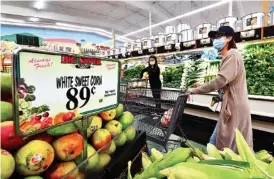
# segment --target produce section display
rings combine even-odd
[[[155,149],[151,149],[151,155],[149,158],[146,153],[142,153],[142,171],[133,177],[130,172],[131,165],[131,161],[128,162],[128,179],[146,179],[150,178],[157,179],[163,178],[174,179],[222,179],[227,178],[232,179],[244,179],[253,178],[270,179],[274,178],[274,163],[273,156],[264,150],[254,154],[252,150],[249,147],[244,138],[237,128],[235,132],[237,148],[239,153],[239,155],[228,148],[224,148],[221,152],[214,145],[210,144],[207,145],[207,152],[205,153],[199,149],[194,147],[190,144],[190,148],[178,148],[164,155]]]
[[[257,44],[249,45],[245,48],[243,53],[243,57],[245,61],[246,74],[249,94],[256,95],[270,96],[274,96],[274,43],[264,43],[262,44]]]
[[[209,82],[215,78],[219,70],[221,61],[221,57],[216,54],[216,51],[210,50],[206,50],[200,49],[199,52],[203,55],[197,56],[198,52],[196,52],[196,57],[191,50],[187,56],[188,52],[179,52],[171,55],[169,54],[162,54],[158,56],[159,67],[160,67],[163,78],[163,87],[173,88],[177,89],[193,87],[196,82],[203,83]],[[239,50],[242,54],[245,65],[248,88],[249,95],[274,96],[273,90],[274,90],[273,76],[274,72],[274,61],[273,63],[274,55],[274,42],[269,42],[267,43],[257,43],[241,46]],[[139,65],[134,67],[129,68],[126,71],[130,72],[131,75],[127,74],[127,77],[125,81],[135,78],[139,78],[138,74],[141,72],[142,68]],[[174,59],[177,59],[177,57],[182,59],[174,64]],[[138,63],[135,61],[140,61],[144,58],[136,58],[134,63]],[[126,60],[122,60],[123,63]]]
[[[111,160],[111,155],[116,151],[114,150],[119,149],[124,145],[133,141],[136,135],[136,130],[133,125],[134,117],[130,112],[124,111],[122,103],[117,108],[102,112],[100,114],[89,117],[88,139],[86,140],[82,135],[82,131],[79,131],[76,124],[70,123],[50,129],[47,132],[35,135],[28,138],[22,138],[15,133],[14,124],[12,118],[7,121],[1,122],[1,179],[36,176],[41,178],[50,179],[60,179],[69,173],[68,178],[74,179],[78,177],[80,178],[85,172],[94,173],[102,172]],[[82,157],[84,150],[86,144],[87,146],[87,157],[93,156],[87,160],[88,161],[84,171],[77,169],[70,173],[69,172],[86,159]],[[8,166],[8,169],[4,168]]]

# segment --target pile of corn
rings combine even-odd
[[[140,174],[135,175],[133,179],[165,179],[163,178],[174,179],[274,179],[274,163],[273,156],[264,150],[261,151],[254,154],[246,142],[244,138],[238,129],[235,130],[236,136],[236,142],[239,155],[228,148],[224,148],[223,151],[219,151],[214,145],[210,144],[207,145],[207,154],[196,148],[179,148],[164,155],[155,149],[151,149],[151,156],[149,157],[146,153],[142,153],[142,162],[143,170]],[[130,171],[131,165],[131,160],[128,163],[128,179],[132,179]]]

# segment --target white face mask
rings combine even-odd
[[[150,65],[155,65],[155,61],[150,61]]]

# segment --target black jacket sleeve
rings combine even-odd
[[[143,78],[143,74],[146,72],[148,72],[148,67],[147,67],[141,71],[140,78]]]

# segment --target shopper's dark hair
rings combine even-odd
[[[228,45],[228,50],[233,49],[237,49],[236,43],[233,37],[229,42]]]

